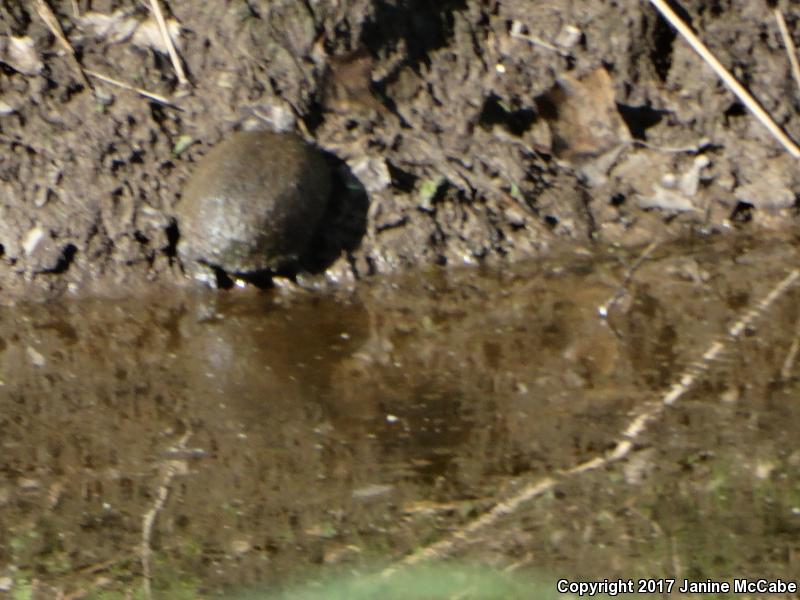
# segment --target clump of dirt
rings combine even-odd
[[[361,184],[369,197],[365,223],[358,223],[359,243],[340,245],[340,255],[320,262],[328,281],[341,282],[421,264],[501,263],[544,253],[558,239],[631,245],[695,231],[705,234],[737,227],[793,225],[798,184],[795,164],[647,2],[619,2],[494,0],[396,1],[328,0],[312,3],[258,0],[241,3],[163,2],[191,87],[181,86],[150,14],[139,4],[114,0],[50,1],[50,6],[77,56],[73,62],[46,24],[28,4],[0,3],[0,285],[4,298],[54,296],[68,291],[131,292],[153,281],[186,284],[175,249],[181,231],[173,210],[194,163],[232,130],[255,127],[297,131],[340,160],[342,190]],[[681,15],[789,133],[798,133],[797,95],[773,14],[766,4],[735,0],[713,4],[692,0],[681,3]],[[352,207],[343,201],[328,216],[328,229],[347,229]],[[97,73],[161,96],[166,102],[106,83]],[[90,87],[79,74],[78,63],[88,72]]]

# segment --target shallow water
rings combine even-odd
[[[596,255],[572,254],[503,270],[435,271],[366,283],[345,298],[239,292],[162,295],[125,301],[91,300],[0,308],[0,588],[18,597],[66,594],[113,597],[142,592],[148,572],[154,597],[188,598],[244,588],[271,593],[350,570],[371,575],[423,557],[432,564],[451,558],[514,571],[553,591],[557,579],[676,578],[703,581],[744,577],[789,579],[798,569],[800,518],[798,367],[793,356],[798,336],[797,290],[790,284],[737,337],[725,333],[795,268],[798,249],[783,241],[758,244],[742,241],[658,246],[642,260],[611,250]],[[633,446],[618,460],[603,462],[641,414],[645,425],[630,436]],[[664,396],[688,373],[693,381],[668,408]],[[692,367],[717,340],[722,348],[711,361]]]

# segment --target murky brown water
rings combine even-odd
[[[421,554],[514,571],[554,593],[556,579],[676,578],[703,581],[746,577],[791,580],[800,560],[800,412],[797,363],[798,292],[790,285],[736,337],[724,334],[797,266],[798,248],[781,241],[758,246],[741,241],[734,244],[685,244],[657,249],[631,274],[635,258],[609,252],[595,257],[573,255],[499,272],[471,270],[418,274],[366,284],[348,298],[291,299],[248,293],[181,295],[109,303],[97,300],[0,309],[0,585],[11,597],[143,597],[144,574],[150,572],[154,597],[193,598],[242,588],[278,591],[345,570],[369,574]],[[569,470],[612,452],[633,419],[654,410],[624,456],[587,471]],[[688,372],[694,378],[675,402],[665,409],[664,394]],[[717,340],[724,349],[701,369],[690,368]],[[421,590],[396,597],[432,597]],[[527,493],[551,477],[540,493]]]

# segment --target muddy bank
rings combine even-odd
[[[503,263],[542,254],[556,242],[638,244],[649,240],[742,228],[795,226],[796,166],[646,2],[554,2],[451,0],[444,2],[290,2],[206,3],[176,0],[165,2],[191,88],[182,89],[144,8],[116,1],[49,2],[84,68],[163,96],[169,105],[108,84],[90,74],[91,91],[40,17],[26,5],[5,2],[0,8],[4,52],[0,57],[0,284],[4,298],[22,294],[46,296],[81,290],[130,293],[155,283],[186,283],[175,251],[181,224],[173,219],[184,182],[198,159],[234,129],[251,126],[295,130],[331,154],[339,173],[339,188],[319,235],[323,258],[314,267],[338,283],[423,264]],[[737,0],[713,6],[697,0],[680,3],[681,14],[789,133],[800,132],[793,84],[773,16],[766,4]],[[366,192],[365,204],[354,206],[346,190],[355,187]]]

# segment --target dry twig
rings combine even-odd
[[[169,494],[171,482],[180,472],[185,463],[180,460],[168,460],[162,465],[161,478],[153,507],[143,516],[142,531],[142,540],[140,550],[140,556],[142,565],[144,594],[148,600],[152,598],[152,577],[151,556],[152,552],[151,543],[152,532],[156,518],[163,507]],[[177,448],[184,449],[187,442],[191,435],[191,431],[187,431],[178,442]]]
[[[644,249],[631,266],[626,273],[623,281],[615,292],[608,300],[598,307],[598,313],[601,318],[606,319],[610,311],[621,299],[625,295],[627,287],[635,273],[659,245],[660,241],[653,241]]]
[[[165,97],[131,85],[116,79],[112,78],[101,73],[86,69],[85,72],[89,75],[112,85],[135,92],[143,96],[163,104],[177,108],[173,101]]]
[[[168,30],[167,25],[160,7],[158,0],[150,0],[150,6],[156,20],[166,48],[167,48],[170,58],[181,86],[188,87],[189,83],[182,66],[181,60],[175,48]]]
[[[798,352],[800,349],[800,321],[797,322],[795,336],[791,344],[783,363],[780,374],[783,380],[787,380],[791,377],[793,368],[797,358]]]
[[[93,89],[82,67],[76,57],[74,49],[66,37],[56,17],[45,0],[34,0],[34,5],[38,14],[62,46],[66,51],[70,61],[73,65],[87,89],[92,90]]]
[[[790,62],[792,73],[798,88],[800,88],[800,64],[798,61],[796,48],[789,32],[784,18],[780,8],[777,7],[773,10],[775,15],[783,42]]]
[[[755,117],[759,120],[793,157],[800,158],[800,149],[780,128],[755,99],[733,76],[718,60],[703,43],[669,6],[665,0],[649,0],[662,15],[684,38],[689,44],[706,62]]]
[[[523,33],[523,24],[519,21],[513,21],[509,36],[513,38],[526,41],[532,44],[546,49],[556,53],[562,56],[569,56],[569,53],[558,47],[537,37]]]

